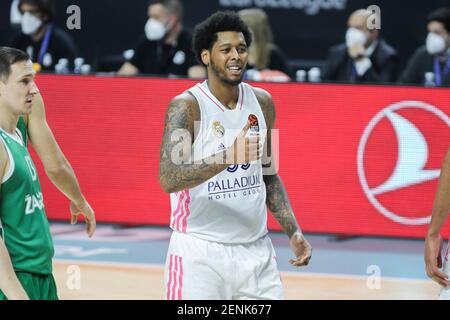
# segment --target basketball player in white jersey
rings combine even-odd
[[[445,300],[450,300],[450,283],[449,279],[450,273],[450,251],[448,246],[443,257],[441,252],[443,244],[442,238],[440,235],[440,231],[445,222],[450,211],[450,147],[449,149],[443,163],[437,192],[436,194],[432,216],[425,242],[425,251],[424,256],[426,267],[426,271],[428,276],[442,286],[440,295],[440,299]],[[443,265],[443,270],[440,269]]]
[[[171,227],[173,231],[167,255],[165,274],[165,299],[283,299],[283,291],[275,253],[271,241],[267,235],[267,207],[288,236],[295,257],[289,261],[294,267],[308,265],[313,249],[304,237],[295,217],[282,182],[276,171],[264,170],[263,164],[274,169],[270,130],[274,128],[275,112],[271,96],[265,91],[241,82],[246,67],[251,36],[248,28],[235,12],[217,12],[195,27],[193,39],[193,47],[198,59],[207,67],[208,79],[174,98],[166,111],[165,127],[160,156],[160,185],[171,197]],[[263,145],[268,146],[264,153],[272,158],[262,159]]]

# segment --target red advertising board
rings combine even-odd
[[[280,142],[280,173],[301,226],[305,232],[384,236],[423,237],[433,204],[441,163],[450,144],[450,89],[312,84],[284,84],[256,83],[272,94],[277,112],[276,126],[279,130]],[[56,76],[41,74],[38,78],[38,84],[45,100],[48,120],[57,139],[76,172],[84,193],[94,208],[99,221],[135,224],[169,225],[169,196],[160,189],[158,178],[158,163],[165,109],[173,97],[194,85],[196,81],[171,79]],[[39,167],[47,213],[50,219],[69,219],[68,202],[47,179]],[[269,227],[274,230],[280,229],[275,219],[269,218]],[[449,237],[450,230],[447,225],[443,233]]]

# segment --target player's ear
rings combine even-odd
[[[210,60],[210,54],[209,50],[203,49],[201,53],[201,59],[204,65],[209,66]]]

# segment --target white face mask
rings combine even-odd
[[[426,47],[427,51],[430,55],[434,55],[443,53],[446,47],[446,43],[444,38],[442,36],[435,34],[437,33],[430,32],[427,37],[426,40]]]
[[[358,44],[364,46],[366,43],[368,39],[366,33],[358,29],[354,28],[348,28],[347,30],[345,40],[346,38],[346,44],[347,48],[353,47],[353,46]]]
[[[42,25],[42,20],[28,12],[24,12],[21,23],[22,31],[23,33],[27,35],[31,35],[37,32],[37,31]]]
[[[22,20],[22,14],[21,14],[18,6],[19,4],[19,0],[14,0],[12,4],[11,3],[10,16],[10,24],[14,26],[17,25],[17,26],[21,24]]]
[[[148,40],[155,41],[162,39],[165,35],[167,31],[167,29],[165,25],[156,19],[150,18],[147,22],[145,26],[145,33]]]

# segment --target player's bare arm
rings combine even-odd
[[[245,151],[245,155],[239,156],[236,150],[237,142],[230,148],[208,158],[202,159],[201,163],[191,163],[189,157],[189,153],[184,153],[182,161],[176,161],[172,158],[174,151],[179,149],[180,144],[183,144],[192,150],[192,144],[194,140],[194,132],[195,122],[200,120],[200,110],[194,97],[189,93],[183,93],[172,100],[166,112],[163,137],[160,152],[160,161],[159,172],[160,184],[165,192],[171,193],[195,187],[208,180],[224,170],[231,164],[237,164],[246,163],[257,159],[259,151],[258,141],[246,139],[244,137],[249,128],[249,124],[244,128],[236,140],[240,138],[245,139]],[[179,134],[184,131],[187,134]]]
[[[442,286],[449,286],[450,282],[447,275],[439,270],[442,266],[441,250],[443,241],[440,235],[440,231],[447,218],[450,211],[450,147],[449,149],[443,163],[433,209],[432,216],[425,242],[425,248],[424,257],[427,275]]]
[[[30,141],[42,162],[47,175],[55,186],[71,201],[70,209],[71,213],[71,224],[76,223],[78,215],[84,215],[86,222],[86,230],[89,237],[94,234],[96,226],[95,213],[81,192],[79,184],[75,174],[69,162],[60,148],[46,120],[45,109],[44,103],[41,95],[38,95],[33,106],[33,111],[26,119]]]
[[[28,299],[28,297],[24,289],[20,283],[14,271],[12,263],[7,249],[5,245],[4,241],[0,236],[0,289],[6,296],[10,300],[15,300],[19,299],[23,300]],[[6,150],[3,144],[0,141],[0,181],[2,180],[7,168],[8,164],[8,158]]]
[[[298,224],[290,203],[283,183],[277,172],[271,172],[272,174],[264,175],[264,181],[266,185],[266,202],[267,206],[274,217],[288,236],[290,240],[290,244],[297,259],[291,259],[290,263],[296,266],[308,265],[312,253],[312,249],[310,245],[303,235],[301,229]],[[255,93],[261,106],[266,122],[268,130],[267,135],[267,143],[265,147],[269,149],[264,151],[264,155],[270,157],[270,161],[274,161],[274,155],[272,151],[271,135],[271,131],[274,127],[275,121],[275,109],[271,95],[264,90],[255,88]],[[270,167],[270,164],[265,165]]]

